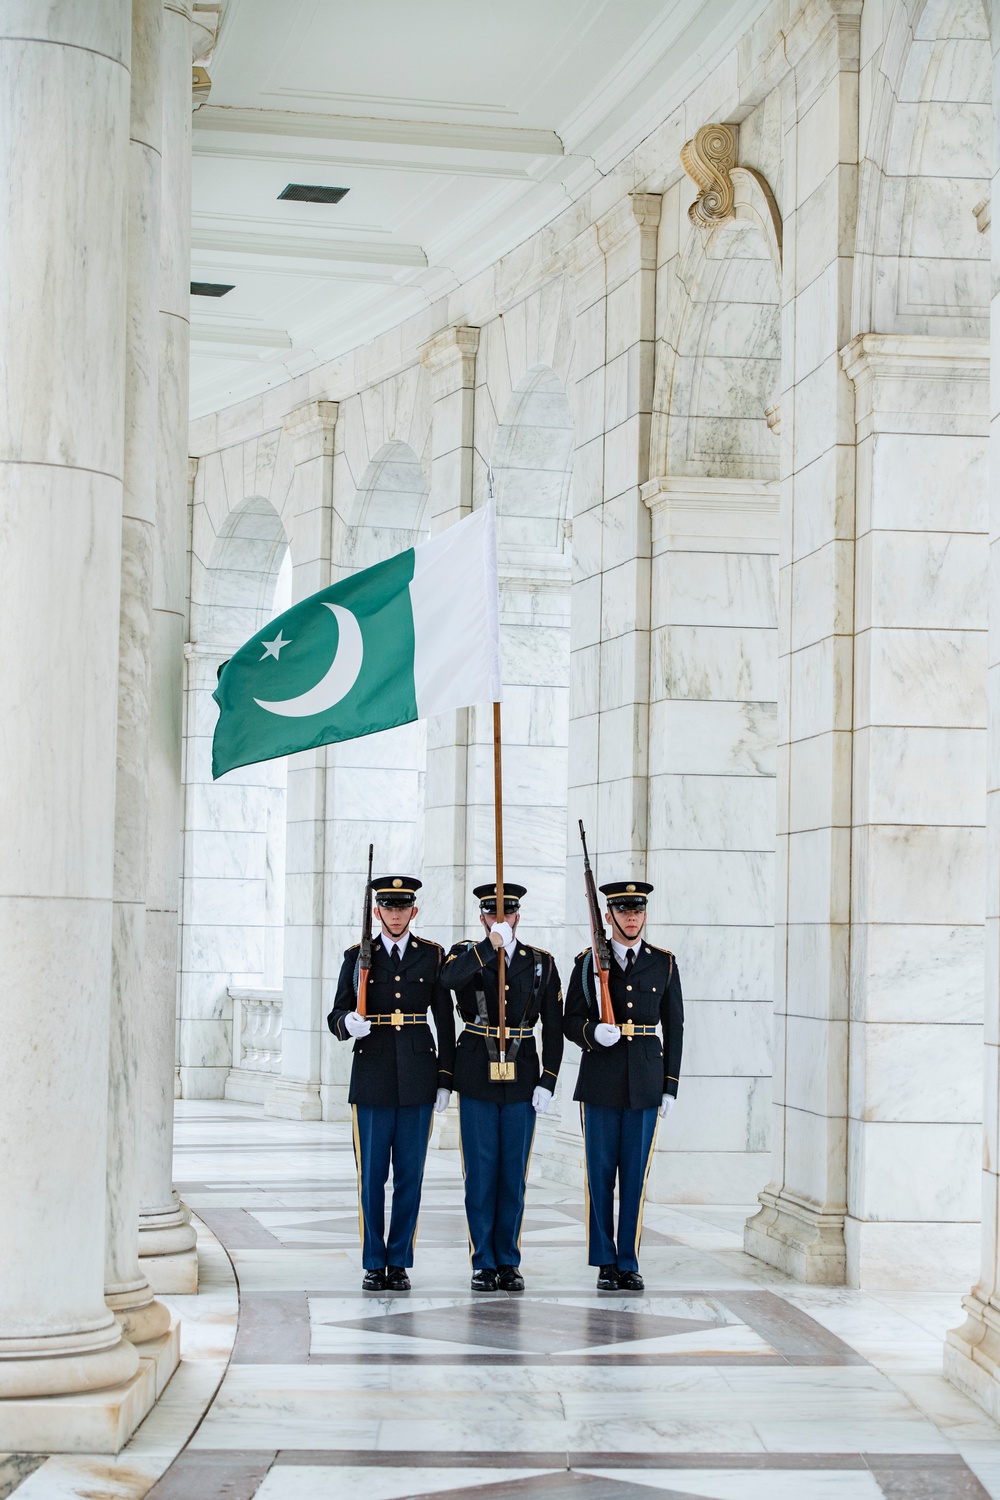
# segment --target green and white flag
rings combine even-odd
[[[241,766],[366,735],[460,707],[501,700],[501,681],[495,513],[492,499],[486,506],[432,539],[320,591],[281,614],[242,646],[222,669],[214,698],[221,709],[213,740],[213,777]]]

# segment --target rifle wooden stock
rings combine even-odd
[[[373,844],[369,845],[368,874],[363,905],[363,911],[356,1007],[357,1013],[362,1017],[366,1017],[366,1001],[372,954],[371,932],[373,899],[372,884]]]
[[[605,1024],[616,1025],[610,991],[610,977],[611,949],[601,920],[597,889],[590,863],[583,823],[579,819],[579,829],[583,848],[585,885],[591,929],[591,944],[601,1020]]]

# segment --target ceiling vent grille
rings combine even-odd
[[[290,183],[278,196],[279,200],[290,200],[314,203],[337,204],[347,195],[349,188]]]

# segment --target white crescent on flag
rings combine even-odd
[[[324,602],[324,607],[328,608],[336,618],[339,629],[338,645],[331,667],[314,686],[299,696],[284,700],[268,701],[255,698],[254,702],[267,712],[287,717],[304,717],[326,712],[348,695],[359,675],[363,659],[363,636],[356,617],[344,606]]]

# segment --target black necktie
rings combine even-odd
[[[398,944],[393,944],[391,950],[391,957],[395,965],[399,963],[400,955]]]
[[[635,950],[632,948],[628,948],[626,956],[625,972],[627,976],[632,970],[635,958]]]

